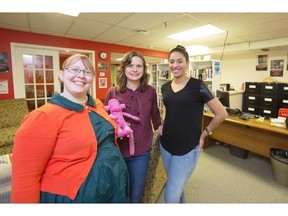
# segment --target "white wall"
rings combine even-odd
[[[260,50],[258,51],[250,51],[244,54],[224,54],[221,63],[222,74],[221,75],[221,83],[228,83],[232,86],[237,90],[241,89],[242,83],[247,82],[263,82],[264,78],[270,77],[270,66],[271,60],[284,60],[284,64],[283,77],[272,77],[270,78],[275,79],[280,82],[288,82],[288,74],[286,64],[287,66],[287,55],[288,51],[281,50],[264,52]],[[258,62],[258,55],[264,55],[268,53],[268,67],[267,71],[256,71],[256,66]],[[215,59],[220,60],[221,56],[217,55],[213,55],[212,58]]]

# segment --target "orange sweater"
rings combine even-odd
[[[106,119],[113,125],[116,131],[116,123],[109,116],[100,100],[96,99],[97,107],[87,106],[80,111],[71,110],[49,103],[30,113],[25,117],[15,136],[13,151],[12,172],[12,203],[32,203],[40,201],[40,190],[61,195],[70,197],[71,199],[75,198],[80,187],[86,178],[92,166],[97,154],[97,140],[89,116],[89,111],[94,111]],[[116,142],[116,132],[115,134],[115,144]]]

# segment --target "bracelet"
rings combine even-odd
[[[212,132],[209,131],[207,127],[206,126],[205,130],[208,134],[209,136],[212,135]]]

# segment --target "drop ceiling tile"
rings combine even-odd
[[[80,13],[78,17],[78,18],[87,19],[93,21],[104,23],[108,24],[115,25],[125,19],[132,15],[134,13]]]
[[[169,22],[172,18],[173,19],[183,16],[185,14],[179,13],[135,13],[126,19],[116,25],[123,27],[138,30],[147,30],[159,25],[165,22]]]
[[[66,33],[66,32],[73,23],[75,19],[74,17],[65,15],[58,13],[29,13],[29,18],[32,32],[35,29],[43,29],[43,32],[49,30],[59,33]]]
[[[68,31],[67,33],[70,34],[82,36],[85,36],[89,38],[93,38],[110,28],[111,28],[111,25],[107,24],[99,23],[100,22],[95,22],[88,20],[81,19],[77,19],[75,22]]]
[[[11,25],[12,26],[22,28],[29,28],[28,14],[26,13],[0,13],[0,26],[2,27]]]
[[[120,27],[115,26],[98,35],[96,39],[106,39],[110,41],[120,41],[124,39],[132,36],[133,35],[137,34],[137,32],[133,30],[129,29],[124,29],[126,28]]]

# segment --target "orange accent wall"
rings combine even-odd
[[[7,73],[0,73],[0,80],[8,80],[8,84],[9,94],[0,94],[0,99],[12,99],[14,98],[12,65],[10,43],[21,43],[35,45],[48,46],[68,48],[74,49],[91,50],[95,51],[96,73],[96,97],[100,99],[104,99],[107,91],[110,86],[110,81],[111,77],[109,71],[110,73],[110,53],[113,52],[119,53],[123,53],[134,50],[142,53],[143,55],[148,56],[163,58],[167,58],[168,54],[167,52],[157,51],[147,49],[143,49],[132,47],[103,43],[69,38],[52,36],[27,32],[11,30],[0,28],[1,41],[0,42],[0,52],[7,52],[8,56],[9,72]],[[99,62],[108,62],[108,73],[105,73],[108,81],[108,88],[99,88],[98,84],[99,75],[98,77],[97,64]],[[109,57],[104,61],[99,58],[99,53],[102,51],[106,51]]]

